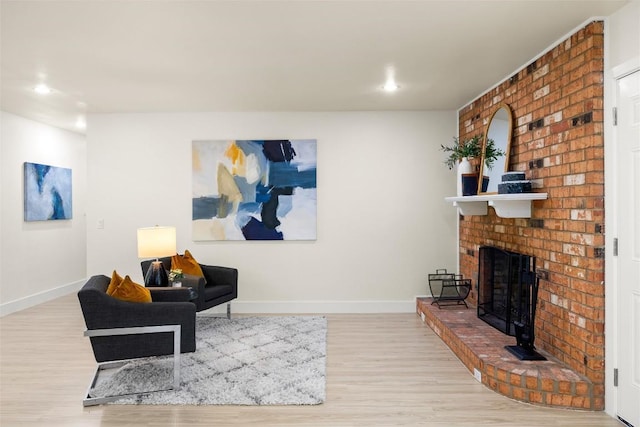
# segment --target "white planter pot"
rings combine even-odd
[[[462,174],[467,174],[472,173],[472,168],[470,163],[466,157],[459,161],[457,168],[457,196],[463,196],[462,189]]]

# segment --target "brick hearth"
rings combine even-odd
[[[493,390],[515,400],[535,404],[577,409],[600,410],[604,408],[603,398],[594,395],[594,388],[592,382],[555,359],[547,353],[540,351],[549,360],[543,361],[520,361],[505,349],[504,345],[515,345],[515,338],[502,333],[484,322],[477,317],[475,308],[444,307],[441,309],[431,304],[432,298],[418,298],[416,306],[418,314],[429,327],[446,343],[472,374],[476,368],[482,375],[482,383]]]

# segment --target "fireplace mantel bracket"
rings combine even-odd
[[[461,215],[487,215],[489,206],[493,207],[497,216],[505,218],[531,218],[531,208],[533,200],[543,200],[547,199],[547,193],[516,193],[514,194],[492,194],[472,196],[454,197],[445,197],[446,202],[452,202],[454,206],[457,206]]]

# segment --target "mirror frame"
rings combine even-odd
[[[508,124],[507,135],[506,135],[504,144],[497,141],[495,137],[493,139],[497,147],[505,151],[505,155],[500,158],[496,161],[492,170],[493,172],[503,170],[499,177],[500,180],[503,172],[508,172],[509,164],[510,149],[512,140],[513,120],[513,115],[511,109],[507,103],[500,103],[497,108],[492,114],[487,125],[484,135],[481,160],[477,194],[497,194],[497,186],[495,191],[482,192],[482,185],[485,169],[485,154],[486,146],[492,123],[493,123],[496,115],[502,110],[506,111]],[[487,175],[491,176],[491,172]]]

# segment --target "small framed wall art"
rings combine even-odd
[[[72,218],[72,173],[71,169],[35,163],[24,162],[24,221],[65,220]]]

